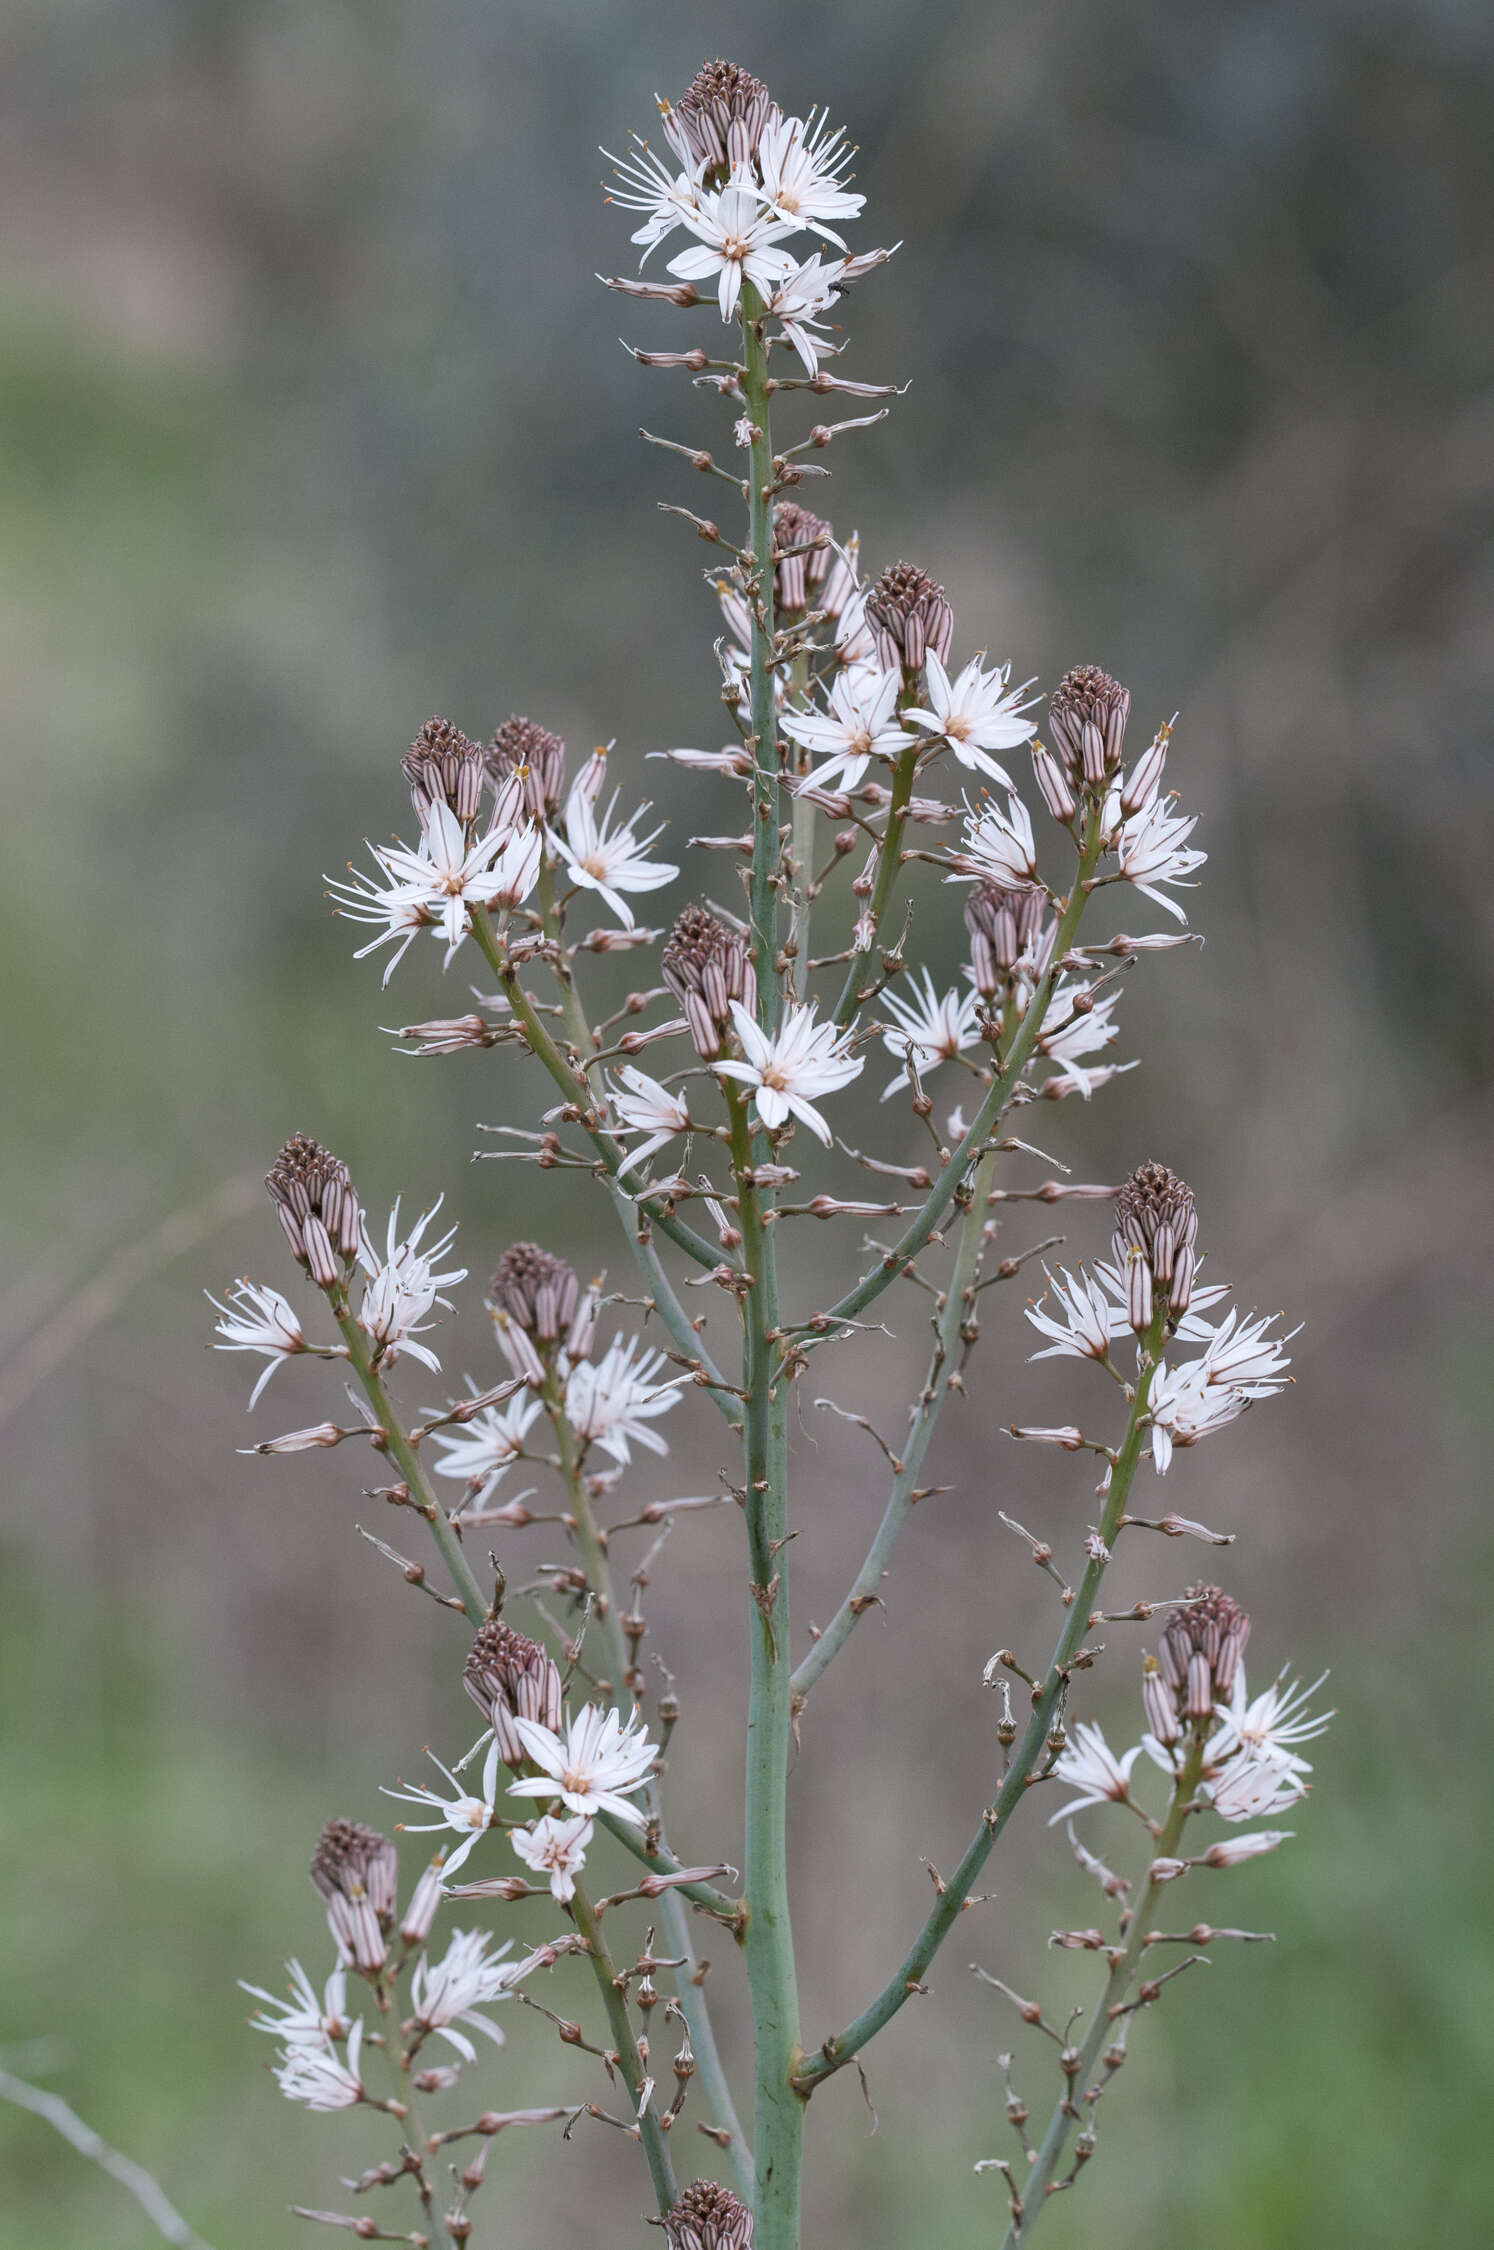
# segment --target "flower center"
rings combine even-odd
[[[588,1772],[568,1769],[561,1776],[559,1785],[563,1793],[569,1791],[574,1794],[590,1795],[592,1786],[592,1778]]]
[[[780,1092],[786,1092],[788,1088],[788,1078],[783,1066],[771,1062],[762,1071],[761,1080],[764,1085]]]

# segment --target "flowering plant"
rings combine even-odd
[[[290,1250],[321,1297],[321,1329],[274,1288],[241,1280],[217,1308],[220,1347],[264,1358],[254,1399],[286,1358],[342,1359],[359,1414],[264,1440],[264,1455],[363,1442],[393,1466],[388,1498],[423,1520],[447,1583],[382,1541],[374,1544],[469,1629],[461,1678],[483,1730],[464,1751],[456,1715],[438,1782],[391,1780],[406,1831],[439,1839],[401,1906],[397,1846],[361,1821],[329,1820],[311,1864],[336,1956],[323,1988],[295,1961],[288,2001],[254,1990],[282,2094],[319,2111],[371,2106],[392,2119],[395,2153],[350,2185],[364,2212],[412,2192],[420,2232],[334,2210],[303,2213],[366,2238],[465,2244],[494,2141],[505,2127],[607,2122],[640,2147],[669,2250],[798,2250],[801,2152],[816,2090],[859,2055],[916,1991],[1029,1791],[1044,1788],[1110,1923],[1054,1933],[1058,1946],[1097,1953],[1104,1980],[1082,2033],[1055,2031],[1037,2001],[1011,1999],[1058,2044],[1059,2086],[1039,2140],[1009,2090],[1020,2157],[980,2159],[1005,2180],[1012,2246],[1095,2153],[1098,2111],[1136,2014],[1229,1929],[1158,1927],[1174,1885],[1279,1848],[1309,1784],[1302,1749],[1327,1724],[1295,1682],[1246,1690],[1247,1618],[1211,1583],[1106,1612],[1104,1578],[1123,1535],[1229,1541],[1177,1513],[1141,1514],[1136,1484],[1284,1387],[1287,1340],[1205,1276],[1194,1195],[1166,1164],[1142,1162],[1120,1186],[1024,1181],[1019,1111],[1097,1093],[1118,1073],[1120,973],[1136,956],[1189,943],[1183,898],[1205,858],[1165,784],[1173,725],[1129,754],[1130,694],[1097,666],[1077,666],[1040,705],[986,649],[955,656],[955,606],[927,571],[901,562],[864,576],[858,546],[795,498],[833,444],[883,418],[886,404],[782,443],[772,418],[807,396],[887,401],[892,387],[843,378],[834,310],[891,253],[849,250],[840,230],[862,213],[843,136],[820,112],[789,116],[745,70],[713,62],[661,117],[666,152],[635,141],[611,190],[669,276],[609,286],[725,327],[721,343],[635,351],[644,366],[688,369],[729,418],[728,456],[653,439],[723,488],[738,528],[678,508],[716,555],[727,746],[665,753],[734,795],[737,827],[695,842],[742,875],[649,930],[636,903],[680,880],[641,804],[622,816],[608,750],[569,773],[565,742],[531,718],[510,717],[485,744],[433,718],[402,761],[419,832],[333,892],[393,976],[425,934],[492,980],[475,1009],[404,1030],[419,1054],[498,1048],[509,1114],[529,1055],[550,1078],[553,1105],[533,1129],[501,1126],[508,1154],[583,1177],[607,1199],[641,1278],[643,1319],[602,1339],[612,1300],[535,1242],[506,1247],[487,1291],[497,1362],[418,1421],[390,1387],[402,1359],[441,1373],[430,1334],[466,1274],[427,1216],[376,1246],[346,1164],[299,1134],[267,1180]],[[1073,1560],[1003,1516],[1057,1592],[1051,1652],[990,1659],[996,1773],[965,1850],[879,1992],[841,2029],[801,2031],[787,1862],[786,1776],[812,1697],[879,1591],[916,1504],[939,1418],[978,1342],[981,1292],[1026,1270],[1050,1242],[992,1257],[998,1221],[1014,1206],[1070,1200],[1111,1206],[1109,1255],[1053,1272],[1027,1316],[1047,1355],[1088,1361],[1109,1379],[1114,1428],[1011,1426],[1011,1437],[1088,1457],[1097,1472],[1096,1520]],[[651,1555],[619,1586],[615,1541],[724,1499],[742,1511],[749,1627],[741,1874],[665,1804],[676,1700],[639,1662]],[[928,1368],[893,1439],[884,1512],[827,1626],[796,1644],[791,1616],[795,1399],[804,1373],[859,1348],[868,1325],[922,1287],[933,1307]],[[593,2078],[566,2069],[536,2106],[460,2106],[468,2078],[504,2041],[491,2009],[590,1974],[591,2018],[552,2017]],[[690,1410],[721,1417],[738,1461],[719,1494],[614,1503],[632,1473],[668,1455],[663,1423]],[[702,1915],[735,1939],[753,2017],[751,2125],[740,2118],[695,1953]],[[1154,1625],[1138,1664],[1138,1741],[1118,1754],[1080,1708],[1099,1626]],[[569,1555],[517,1588],[480,1562],[489,1538],[541,1520],[504,1483],[521,1461],[558,1487]],[[488,1910],[536,1895],[552,1902],[556,1934],[520,1959],[485,1926],[431,1938],[448,1899]],[[926,918],[962,907],[969,962],[951,990],[906,957],[905,897],[917,881]],[[806,1220],[891,1223],[891,1237],[850,1250],[842,1284],[781,1257],[787,1229]],[[598,1018],[588,988],[606,955],[658,947],[658,980]],[[1080,1837],[1108,1806],[1143,1828],[1141,1865],[1123,1878]],[[865,1111],[885,1153],[866,1154],[841,1137],[875,1046],[895,1067]],[[1135,934],[1093,924],[1107,894],[1160,907],[1168,925]],[[703,2131],[724,2177],[685,2184],[680,2124]],[[657,1913],[667,1951],[618,1934],[634,1901]],[[597,1869],[632,1864],[624,1887],[595,1896]],[[938,1071],[960,1078],[956,1105],[927,1091]],[[1151,1950],[1181,1943],[1185,1957],[1155,1975]]]

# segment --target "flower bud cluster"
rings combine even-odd
[[[931,650],[942,664],[947,662],[953,638],[954,612],[945,590],[919,566],[898,562],[885,569],[866,595],[866,614],[875,634],[876,655],[883,670],[918,671]]]
[[[1070,780],[1100,792],[1120,768],[1130,704],[1130,692],[1096,665],[1081,665],[1068,671],[1050,697],[1049,718],[1054,744]]]
[[[491,1279],[490,1302],[501,1346],[515,1372],[538,1384],[544,1381],[548,1367],[560,1354],[573,1363],[586,1359],[595,1329],[596,1291],[583,1291],[572,1267],[566,1261],[534,1242],[519,1242],[505,1251]]]
[[[721,1055],[732,1025],[733,1002],[751,1011],[756,1002],[756,983],[745,937],[700,905],[690,905],[678,916],[661,956],[661,970],[666,985],[683,1006],[692,1041],[704,1061]]]
[[[964,907],[964,920],[971,939],[971,966],[976,991],[989,1002],[1012,978],[1019,963],[1037,963],[1044,949],[1041,941],[1051,922],[1044,894],[1036,890],[1007,890],[984,879],[973,883]]]
[[[333,1819],[325,1825],[311,1862],[311,1880],[326,1904],[329,1928],[342,1958],[366,1974],[377,1973],[387,1957],[387,1938],[395,1917],[398,1856],[390,1839],[356,1821]]]
[[[1174,1609],[1159,1645],[1160,1677],[1190,1721],[1206,1721],[1217,1704],[1228,1702],[1250,1633],[1250,1620],[1235,1601],[1215,1585],[1200,1583],[1189,1588],[1186,1605]]]
[[[562,1686],[558,1668],[543,1647],[493,1616],[479,1630],[463,1672],[463,1685],[493,1730],[502,1762],[515,1772],[521,1769],[527,1755],[513,1723],[517,1717],[559,1733],[562,1722]]]
[[[265,1183],[294,1256],[324,1290],[336,1284],[360,1251],[364,1219],[346,1165],[309,1137],[297,1133],[285,1144]]]
[[[1186,1313],[1191,1299],[1196,1262],[1197,1215],[1192,1192],[1178,1175],[1163,1163],[1147,1162],[1138,1167],[1117,1194],[1113,1251],[1127,1286],[1127,1315],[1138,1335],[1150,1328],[1158,1300],[1165,1304],[1171,1325]]]
[[[731,2190],[711,2182],[697,2181],[679,2197],[663,2220],[667,2250],[751,2250],[753,2238],[753,2215]]]

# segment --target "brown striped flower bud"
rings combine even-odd
[[[1116,1229],[1113,1241],[1114,1255],[1127,1283],[1127,1312],[1132,1328],[1141,1335],[1151,1326],[1158,1297],[1165,1301],[1169,1323],[1175,1324],[1190,1302],[1196,1263],[1197,1214],[1192,1192],[1177,1174],[1163,1163],[1144,1162],[1116,1194]]]
[[[519,1242],[504,1252],[492,1277],[489,1294],[501,1346],[516,1372],[537,1383],[544,1380],[547,1364],[561,1348],[575,1362],[588,1354],[595,1320],[596,1290],[582,1291],[576,1273],[566,1261],[534,1242]]]
[[[386,1937],[394,1921],[398,1855],[391,1840],[355,1821],[335,1819],[326,1823],[310,1865],[311,1880],[326,1904],[329,1927],[343,1959],[367,1974],[381,1969],[387,1954]]]
[[[1191,1720],[1207,1720],[1216,1703],[1228,1701],[1250,1632],[1250,1620],[1235,1601],[1215,1586],[1203,1582],[1188,1589],[1187,1605],[1174,1609],[1159,1645],[1160,1672]]]
[[[731,1002],[752,1008],[756,997],[755,977],[745,938],[700,905],[690,905],[679,916],[661,955],[661,974],[684,1009],[691,1036],[702,1059],[712,1060],[722,1052],[731,1023]]]
[[[875,633],[878,660],[884,670],[919,670],[929,649],[947,663],[953,636],[953,609],[944,590],[921,568],[898,561],[883,572],[866,595],[866,613]]]
[[[1157,1742],[1165,1746],[1177,1741],[1181,1737],[1176,1696],[1157,1658],[1143,1651],[1142,1670],[1142,1697],[1144,1714],[1149,1731]]]
[[[425,1944],[443,1896],[442,1876],[445,1860],[445,1851],[438,1853],[422,1872],[400,1919],[400,1936],[406,1948]]]
[[[564,740],[526,717],[513,715],[497,729],[484,755],[487,773],[497,797],[516,775],[522,782],[522,801],[526,810],[537,819],[551,819],[559,808],[564,788],[567,749]]]
[[[1083,665],[1069,670],[1050,697],[1049,720],[1054,743],[1070,775],[1097,789],[1120,767],[1130,699],[1129,691],[1095,665]]]
[[[977,881],[968,891],[963,915],[971,940],[971,959],[976,989],[989,1001],[1010,978],[1010,973],[1021,958],[1036,951],[1048,906],[1041,891],[1008,891],[986,881]]]
[[[815,598],[827,579],[833,555],[831,525],[794,501],[783,501],[775,507],[773,521],[773,549],[776,603],[781,610],[797,611],[820,606]]]
[[[698,2180],[681,2194],[663,2221],[667,2250],[749,2250],[753,2240],[753,2214],[732,2191],[714,2183]]]
[[[297,1133],[286,1143],[265,1181],[293,1254],[324,1290],[342,1278],[342,1268],[356,1258],[362,1235],[362,1215],[346,1165],[309,1137]]]
[[[479,746],[448,721],[436,716],[427,721],[401,763],[420,825],[425,828],[434,804],[443,802],[468,829],[477,821],[485,778],[484,754]]]
[[[480,1628],[462,1673],[465,1689],[493,1729],[502,1761],[515,1771],[522,1767],[527,1757],[512,1722],[517,1716],[559,1732],[562,1724],[562,1688],[559,1672],[553,1660],[539,1644],[504,1624],[500,1618],[490,1617]]]
[[[766,86],[739,64],[719,59],[704,64],[676,106],[663,108],[661,123],[666,136],[687,169],[704,164],[707,184],[719,184],[717,177],[737,169],[752,160],[774,107]]]

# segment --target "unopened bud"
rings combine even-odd
[[[329,1926],[342,1958],[366,1974],[378,1972],[387,1957],[386,1937],[394,1921],[397,1862],[395,1847],[388,1838],[354,1821],[335,1819],[326,1823],[310,1865],[311,1880],[325,1902]]]
[[[1064,676],[1050,698],[1049,721],[1055,747],[1071,778],[1098,790],[1120,765],[1130,701],[1129,691],[1095,665],[1076,666]]]
[[[1170,721],[1159,729],[1150,746],[1131,773],[1126,777],[1120,799],[1121,813],[1128,817],[1134,814],[1156,794],[1164,771],[1172,729]]]
[[[1188,1589],[1187,1604],[1174,1609],[1160,1641],[1158,1655],[1159,1671],[1166,1685],[1182,1703],[1191,1720],[1206,1720],[1217,1702],[1228,1702],[1250,1632],[1250,1619],[1233,1599],[1211,1584],[1200,1583]]]
[[[773,551],[776,604],[781,611],[801,611],[809,607],[819,607],[818,590],[825,583],[832,559],[832,526],[794,501],[779,502],[773,514]]]
[[[749,2250],[753,2240],[753,2214],[731,2190],[712,2182],[697,2181],[680,2195],[663,2221],[667,2250]]]
[[[703,167],[706,184],[713,186],[753,159],[774,105],[765,85],[740,65],[719,59],[704,64],[676,106],[661,105],[662,130],[687,170]]]
[[[1127,1283],[1127,1312],[1132,1328],[1141,1335],[1152,1325],[1157,1295],[1165,1300],[1169,1323],[1174,1325],[1189,1306],[1196,1265],[1197,1214],[1193,1194],[1184,1181],[1167,1166],[1150,1160],[1140,1165],[1116,1194],[1116,1227],[1113,1244],[1114,1255]]]
[[[525,716],[513,715],[497,729],[485,753],[486,772],[497,797],[517,777],[521,785],[523,805],[535,819],[552,819],[560,804],[564,786],[566,751],[564,740]]]
[[[486,774],[482,749],[448,721],[435,716],[428,720],[401,762],[416,814],[424,829],[435,804],[444,804],[467,829],[477,821]]]
[[[732,1021],[731,1004],[735,1002],[751,1009],[756,999],[756,982],[745,938],[700,905],[690,905],[678,917],[660,958],[663,979],[684,1009],[691,1036],[702,1059],[711,1060],[721,1053]]]
[[[884,672],[901,668],[910,672],[919,670],[929,649],[943,662],[948,660],[953,634],[953,609],[943,588],[919,567],[898,561],[882,573],[866,596],[866,615],[875,635],[877,655]]]
[[[322,1289],[332,1288],[357,1256],[362,1236],[362,1214],[346,1165],[309,1137],[297,1133],[286,1143],[265,1181],[293,1254]]]
[[[408,1948],[423,1944],[428,1937],[442,1898],[442,1872],[445,1857],[444,1853],[438,1853],[431,1863],[423,1870],[402,1916],[400,1926],[401,1939]]]
[[[518,1717],[559,1732],[562,1722],[562,1687],[557,1665],[541,1646],[493,1616],[480,1627],[464,1668],[463,1685],[493,1729],[501,1760],[515,1772],[524,1765],[527,1756],[513,1723]]]

